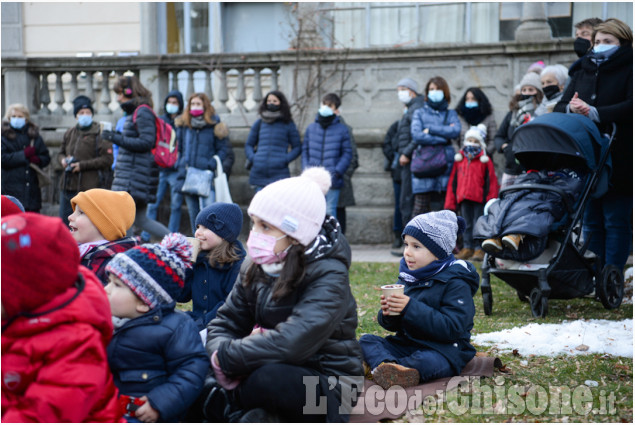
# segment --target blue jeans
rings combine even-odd
[[[326,214],[335,217],[337,216],[337,207],[339,200],[340,193],[340,189],[330,189],[326,194]]]
[[[159,180],[156,196],[156,202],[148,205],[147,213],[147,217],[156,220],[158,208],[166,192],[169,184],[170,190],[170,215],[168,227],[171,232],[179,232],[180,228],[181,212],[181,207],[183,203],[183,194],[177,189],[177,180],[178,172],[175,170],[161,170]],[[149,234],[145,230],[142,234],[142,238],[146,238]]]
[[[584,216],[583,234],[585,240],[590,240],[588,248],[603,260],[603,264],[614,264],[622,273],[631,249],[632,233],[632,228],[631,224],[634,198],[609,192],[600,199],[591,200],[587,206]]]
[[[198,214],[201,210],[210,205],[214,203],[215,199],[215,193],[212,188],[208,197],[202,197],[188,194],[184,194],[185,199],[188,209],[191,224],[192,228],[192,235],[194,235],[196,228],[195,222]]]
[[[381,363],[386,361],[395,362],[400,365],[418,370],[421,382],[425,382],[444,377],[450,377],[454,375],[451,365],[443,355],[434,350],[397,344],[375,335],[369,334],[363,334],[359,341],[362,350],[364,359],[371,369],[375,368]]]

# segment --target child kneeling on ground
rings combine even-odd
[[[405,286],[404,294],[381,296],[381,308],[378,315],[378,323],[386,329],[397,333],[383,338],[370,334],[363,335],[360,340],[367,371],[372,373],[373,380],[385,390],[396,384],[403,387],[412,386],[435,379],[457,375],[475,355],[476,351],[470,343],[475,308],[472,298],[479,287],[479,276],[472,264],[462,260],[456,260],[452,253],[458,233],[462,233],[465,227],[464,219],[447,210],[418,215],[408,223],[403,232],[405,250],[400,265],[398,283]]]
[[[175,297],[182,291],[186,267],[190,267],[191,247],[184,235],[174,233],[166,236],[160,244],[145,244],[116,255],[106,267],[109,277],[109,283],[105,289],[109,297],[115,330],[112,340],[108,347],[108,359],[116,384],[120,391],[120,404],[126,411],[126,418],[133,417],[143,422],[174,422],[179,420],[199,395],[209,366],[209,361],[194,321],[185,313],[175,310]]]

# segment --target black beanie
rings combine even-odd
[[[77,116],[77,114],[81,109],[86,108],[90,109],[92,114],[94,115],[94,111],[92,105],[92,101],[87,96],[81,95],[76,97],[73,101],[73,108],[74,116]]]

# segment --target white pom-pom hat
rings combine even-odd
[[[481,123],[476,126],[473,126],[469,128],[464,137],[464,146],[473,144],[472,142],[468,142],[469,138],[477,139],[483,153],[480,157],[480,161],[484,163],[489,161],[486,150],[485,137],[487,133],[487,129],[485,125]],[[455,155],[454,161],[459,162],[463,160],[463,156],[460,152]]]
[[[325,195],[331,186],[331,177],[329,172],[320,166],[306,169],[299,177],[292,177],[277,181],[266,186],[254,196],[248,209],[248,214],[263,220],[279,229],[305,246],[309,245],[317,236],[325,219],[326,213],[326,202]]]

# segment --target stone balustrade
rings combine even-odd
[[[322,96],[332,90],[342,96],[342,115],[352,128],[359,152],[360,166],[353,178],[357,206],[348,208],[348,236],[353,243],[385,243],[391,240],[392,204],[392,184],[389,174],[383,171],[382,141],[386,130],[402,114],[403,106],[396,98],[396,82],[407,75],[418,81],[421,92],[429,78],[440,74],[451,84],[452,107],[469,86],[480,86],[488,96],[494,108],[497,122],[501,122],[508,109],[507,105],[514,86],[534,61],[541,60],[548,64],[562,63],[567,67],[575,58],[571,39],[549,41],[529,43],[510,42],[487,44],[453,44],[404,48],[341,50],[320,49],[247,54],[209,54],[134,56],[122,57],[2,58],[3,114],[10,103],[25,103],[29,108],[34,120],[43,130],[44,138],[54,156],[66,129],[75,124],[71,101],[76,95],[83,94],[94,100],[95,120],[115,122],[121,115],[111,86],[116,76],[132,73],[154,94],[155,111],[161,112],[162,102],[169,90],[179,88],[186,98],[195,91],[205,91],[222,119],[231,128],[230,139],[237,159],[229,183],[236,202],[246,207],[253,194],[248,184],[248,175],[244,168],[244,144],[250,127],[257,118],[257,107],[268,90],[278,89],[285,93],[293,105],[294,118],[302,134],[315,115]],[[44,190],[46,213],[57,214],[57,194],[53,186]],[[59,177],[59,167],[54,160],[49,171],[53,177]],[[292,165],[292,175],[300,172],[299,160]],[[168,213],[168,209],[161,208],[159,218]]]

